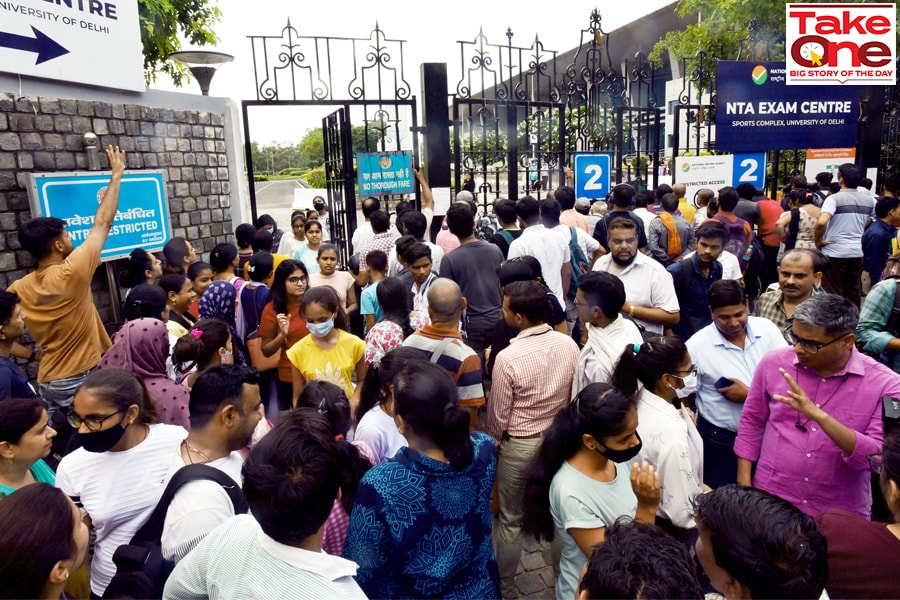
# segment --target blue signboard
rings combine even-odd
[[[611,154],[589,153],[576,153],[573,160],[575,198],[605,199],[610,189],[611,173]]]
[[[765,152],[737,154],[733,155],[732,176],[732,185],[736,187],[742,184],[747,183],[753,184],[756,189],[765,189],[766,162],[767,156]]]
[[[860,87],[838,85],[808,86],[786,85],[785,62],[717,61],[716,150],[722,152],[749,152],[779,149],[855,147],[860,104]]]
[[[390,151],[392,152],[356,153],[358,180],[358,193],[359,197],[383,195],[413,193],[415,189],[415,175],[412,167],[412,153],[408,151]]]
[[[159,250],[172,238],[169,210],[165,194],[165,184],[162,171],[127,172],[122,179],[117,213],[100,258],[105,261],[128,256],[132,250],[139,247],[149,251]],[[29,191],[32,214],[48,217],[56,217],[65,221],[67,230],[76,248],[82,244],[93,225],[95,213],[110,181],[110,174],[100,172],[78,172],[74,173],[62,173],[30,174],[31,185]]]

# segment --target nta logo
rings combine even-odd
[[[766,68],[761,65],[757,65],[753,70],[751,76],[753,82],[757,85],[762,85],[767,81],[768,77],[768,72]]]
[[[686,172],[690,171],[691,166],[689,162],[686,162],[682,163],[681,168],[682,172]]]

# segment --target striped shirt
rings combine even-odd
[[[553,330],[549,325],[544,324],[522,330],[510,341],[510,346],[498,353],[492,376],[491,400],[489,407],[485,431],[499,441],[505,433],[513,437],[526,437],[541,433],[548,429],[557,412],[570,401],[570,392],[579,355],[578,345],[568,336]]]
[[[822,206],[822,213],[833,215],[828,223],[823,239],[833,243],[822,246],[821,251],[829,257],[840,258],[854,258],[863,256],[861,239],[870,216],[874,213],[875,202],[870,193],[846,188],[827,197]]]
[[[445,345],[441,354],[436,363],[448,370],[457,384],[459,400],[459,406],[466,408],[484,405],[485,401],[482,380],[482,368],[481,361],[476,353],[468,346],[463,343],[462,338],[458,330],[440,329],[431,325],[427,325],[419,331],[412,334],[404,341],[403,346],[416,348],[423,352],[428,360],[432,360],[432,355],[441,346],[446,338],[451,338],[451,342]]]
[[[166,584],[163,596],[164,600],[223,599],[252,598],[256,599],[297,598],[333,599],[338,600],[364,599],[365,595],[353,579],[357,570],[356,563],[339,557],[281,544],[264,533],[256,521],[250,515],[238,515],[216,528],[189,554],[177,564]]]

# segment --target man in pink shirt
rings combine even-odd
[[[769,352],[759,363],[743,409],[734,450],[738,458],[737,484],[751,485],[785,498],[807,514],[815,516],[827,509],[843,509],[870,519],[871,463],[881,451],[883,439],[882,416],[882,396],[900,397],[900,377],[888,368],[856,350],[854,333],[859,313],[854,304],[844,297],[831,294],[813,296],[796,308],[789,336],[794,346]]]

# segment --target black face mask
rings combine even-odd
[[[638,440],[638,444],[630,448],[623,450],[614,450],[607,447],[604,451],[598,450],[596,451],[614,463],[624,463],[629,461],[639,454],[642,448],[642,441],[639,435],[636,431],[635,434]]]
[[[99,453],[105,452],[115,446],[123,436],[127,428],[122,426],[123,422],[108,429],[89,433],[78,433],[76,434],[83,448],[88,452]]]

